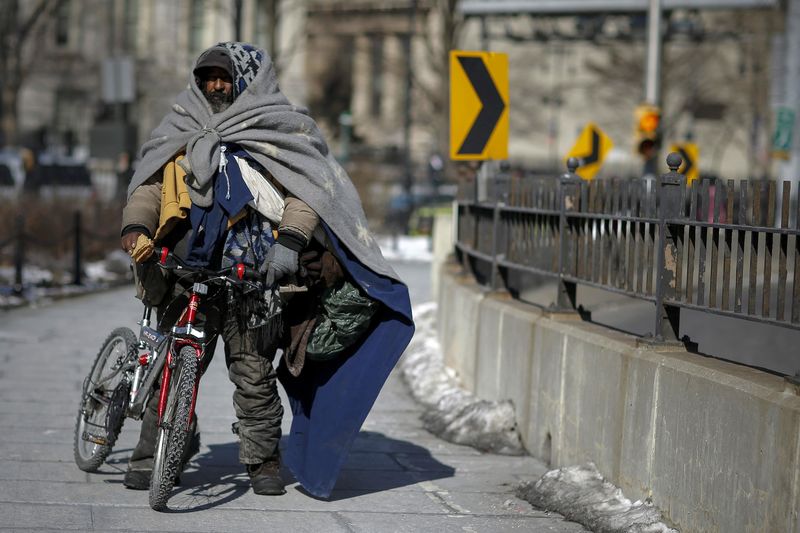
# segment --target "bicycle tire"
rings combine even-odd
[[[184,456],[191,436],[189,429],[191,404],[198,371],[198,360],[194,348],[185,345],[178,354],[178,360],[171,379],[162,423],[158,430],[158,436],[154,458],[154,464],[150,486],[149,501],[151,508],[157,511],[165,510],[169,495],[181,470]]]
[[[125,378],[124,372],[120,372],[118,378],[114,374],[114,367],[118,368],[129,358],[135,356],[138,340],[133,331],[124,326],[113,330],[102,344],[89,373],[84,380],[74,433],[73,451],[75,462],[80,469],[87,472],[96,472],[110,453],[124,423],[124,411],[130,384]],[[121,416],[116,411],[109,428],[109,406],[116,410],[123,409]],[[110,361],[112,365],[107,372],[103,372]],[[112,378],[106,387],[105,380]]]

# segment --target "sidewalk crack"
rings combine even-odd
[[[447,501],[445,497],[449,492],[443,491],[426,491],[426,494],[430,499],[446,508],[450,514],[465,515],[471,515],[472,512],[461,506],[452,502]]]

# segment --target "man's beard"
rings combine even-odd
[[[233,93],[227,95],[223,92],[217,91],[204,92],[204,94],[214,114],[219,113],[227,109],[233,103]]]

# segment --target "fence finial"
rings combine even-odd
[[[671,172],[677,172],[683,162],[682,158],[680,154],[676,152],[673,152],[668,155],[666,159],[667,165]]]
[[[577,169],[580,165],[580,161],[579,159],[574,157],[570,157],[567,162],[567,167],[570,174],[575,174],[575,173]]]

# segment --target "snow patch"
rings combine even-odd
[[[436,337],[436,303],[426,303],[414,307],[416,332],[399,365],[403,377],[415,399],[425,407],[422,419],[425,428],[446,441],[471,446],[482,451],[510,455],[526,454],[517,427],[514,407],[511,401],[489,401],[480,399],[461,387],[453,370],[444,365],[441,348]]]
[[[414,261],[428,262],[432,261],[433,255],[430,242],[430,238],[426,236],[408,236],[400,235],[395,237],[389,236],[383,236],[376,239],[383,255],[387,260]]]
[[[679,533],[663,523],[660,511],[648,501],[631,502],[620,489],[604,479],[593,463],[583,465],[567,467],[547,472],[538,481],[523,483],[517,490],[517,496],[526,500],[536,507],[561,514],[567,519],[581,524],[597,533]]]
[[[51,271],[32,265],[25,265],[22,270],[22,284],[39,284],[52,282],[53,278],[53,275]],[[15,276],[15,271],[13,267],[0,267],[0,280],[1,282],[10,284]]]
[[[13,267],[0,267],[0,309],[7,309],[29,305],[41,304],[51,299],[80,294],[88,293],[114,285],[131,281],[132,277],[130,265],[130,258],[124,251],[116,250],[109,253],[106,258],[100,261],[83,263],[83,284],[79,286],[68,284],[58,284],[52,271],[32,265],[24,265],[22,272],[22,285],[21,290],[15,291],[13,284],[15,273]],[[72,280],[71,273],[66,273],[66,279]]]

